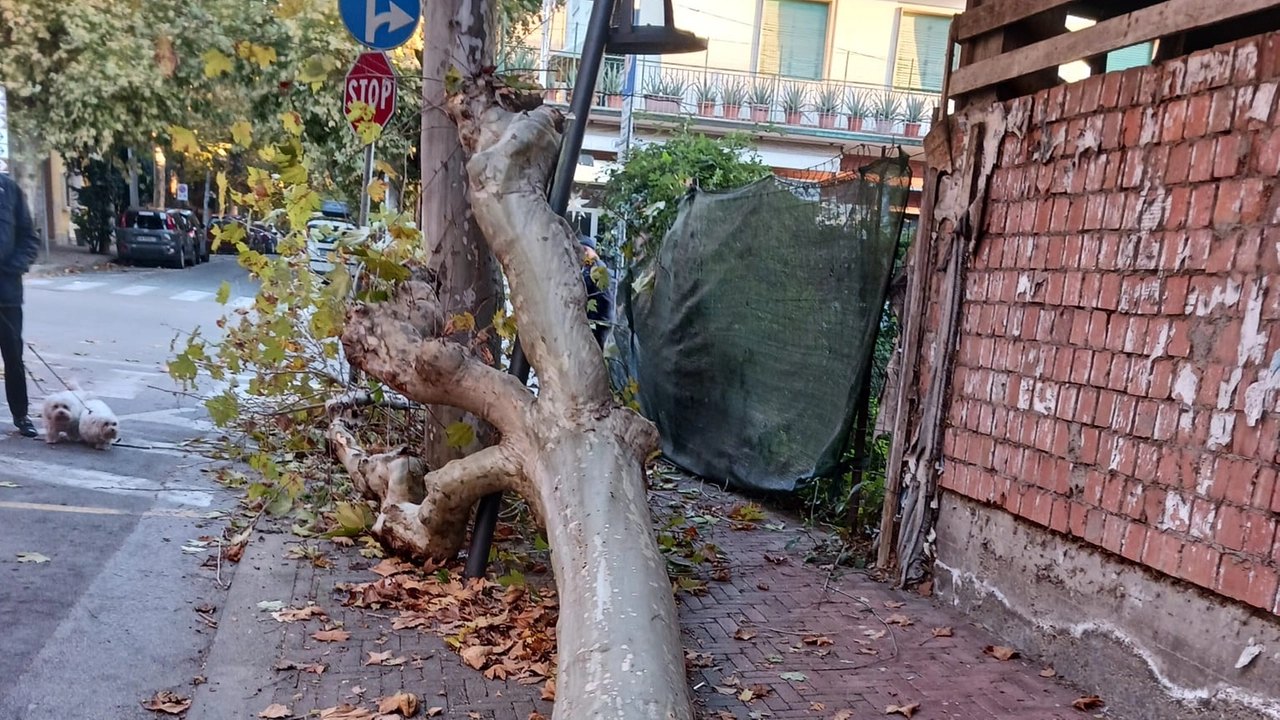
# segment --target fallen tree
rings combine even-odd
[[[601,353],[584,314],[587,300],[579,269],[583,260],[574,230],[547,204],[546,184],[556,164],[563,117],[550,107],[521,112],[510,90],[488,74],[451,97],[448,105],[465,149],[473,215],[507,277],[522,344],[541,385],[537,397],[512,377],[486,364],[474,350],[484,339],[446,312],[432,277],[424,272],[401,284],[384,303],[358,303],[349,310],[341,340],[348,357],[361,369],[416,403],[454,406],[490,423],[500,436],[498,443],[424,473],[421,462],[400,450],[368,455],[341,420],[331,423],[330,443],[362,493],[380,503],[373,533],[391,550],[412,558],[442,560],[456,555],[463,542],[470,509],[482,496],[501,490],[522,495],[546,528],[560,599],[556,719],[692,720],[675,601],[647,506],[644,461],[658,448],[658,434],[650,422],[613,402]]]

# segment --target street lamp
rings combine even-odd
[[[549,200],[552,210],[562,216],[566,216],[576,166],[581,150],[589,113],[595,97],[595,87],[606,48],[614,54],[653,55],[699,52],[707,49],[707,40],[675,27],[671,0],[664,0],[663,25],[635,25],[635,0],[594,0],[585,37],[571,104],[569,125],[563,138],[557,170],[551,187]],[[477,508],[465,571],[465,577],[479,577],[484,574],[501,503],[501,492],[482,498]],[[527,383],[530,368],[517,337],[508,371]]]

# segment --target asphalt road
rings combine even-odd
[[[216,333],[216,320],[228,310],[213,300],[223,280],[233,283],[232,298],[251,297],[255,287],[232,257],[216,257],[208,264],[185,270],[134,268],[27,280],[24,337],[36,349],[27,358],[35,420],[43,393],[61,388],[59,378],[71,381],[108,403],[121,419],[122,443],[105,451],[20,438],[8,423],[8,410],[0,411],[0,719],[129,720],[154,717],[140,702],[164,689],[189,697],[214,631],[194,612],[199,605],[219,605],[225,595],[213,567],[200,567],[214,554],[189,545],[190,540],[219,533],[225,522],[211,516],[234,505],[234,498],[209,478],[210,465],[187,445],[212,430],[198,398],[178,395],[165,370],[171,339],[198,326]],[[21,553],[40,553],[48,562],[18,562]]]

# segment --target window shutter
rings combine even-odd
[[[828,3],[803,0],[765,0],[761,34],[759,72],[803,79],[822,79],[829,17]]]
[[[942,89],[946,58],[950,17],[908,12],[904,11],[901,15],[893,74],[893,86],[901,88],[938,92]]]
[[[1154,46],[1152,42],[1145,42],[1108,53],[1106,60],[1105,72],[1110,72],[1144,66],[1150,64],[1154,53]]]

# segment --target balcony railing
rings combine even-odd
[[[636,110],[665,115],[686,115],[734,122],[777,125],[916,138],[927,131],[939,95],[834,80],[812,81],[723,69],[701,69],[664,65],[656,61],[638,58],[634,96]],[[518,48],[504,55],[500,69],[506,72],[528,72],[546,86],[547,101],[566,103],[572,94],[578,58],[561,53],[552,56],[540,72],[537,49]],[[624,81],[622,59],[608,56],[596,85],[598,106],[620,109],[622,105]]]

